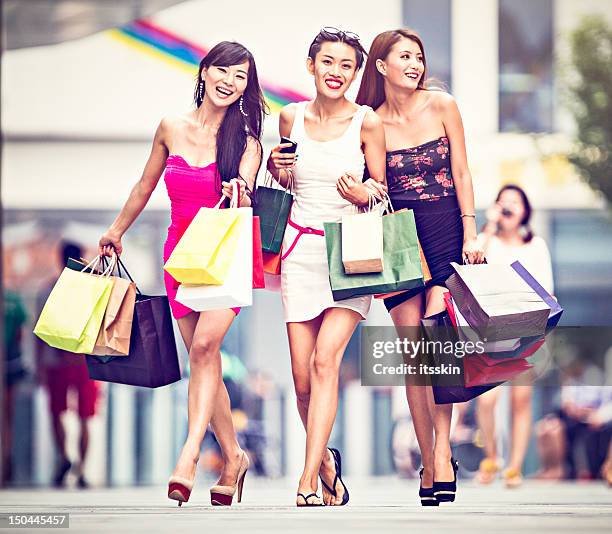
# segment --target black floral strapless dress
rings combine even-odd
[[[414,147],[387,152],[386,177],[390,197],[395,210],[412,209],[414,213],[419,240],[432,276],[426,287],[434,285],[445,286],[446,280],[453,272],[450,262],[462,263],[463,227],[451,170],[450,145],[447,136]],[[425,290],[425,288],[417,288],[386,299],[385,306],[389,310]]]

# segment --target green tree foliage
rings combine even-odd
[[[572,80],[569,81],[570,106],[578,127],[575,151],[571,154],[570,159],[584,179],[595,189],[601,191],[608,201],[612,201],[612,28],[605,22],[604,17],[589,16],[584,18],[570,36]]]

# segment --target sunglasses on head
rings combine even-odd
[[[359,35],[353,32],[341,30],[337,28],[330,26],[326,26],[320,29],[320,33],[325,33],[325,34],[337,36],[344,40],[346,39],[355,40],[360,40]]]

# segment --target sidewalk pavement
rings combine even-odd
[[[519,489],[507,490],[499,483],[483,487],[470,482],[459,482],[458,501],[433,508],[423,508],[417,499],[418,481],[382,477],[346,481],[351,493],[350,503],[345,507],[298,509],[294,506],[295,481],[246,478],[242,503],[228,508],[211,507],[209,503],[208,484],[198,480],[190,501],[180,508],[166,498],[164,487],[147,487],[77,490],[25,489],[7,489],[0,491],[0,515],[17,512],[38,513],[70,513],[70,532],[79,533],[192,533],[308,533],[317,534],[417,532],[443,533],[536,532],[571,532],[578,534],[612,531],[612,490],[600,482],[556,484],[528,481]],[[35,529],[20,529],[19,532],[29,532]]]

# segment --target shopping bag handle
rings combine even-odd
[[[138,294],[142,296],[142,293],[133,279],[122,261],[120,257],[115,255],[116,259],[115,265],[113,267],[111,274],[116,266],[118,276],[124,278],[123,274],[125,274],[129,280],[133,283]],[[105,265],[108,261],[104,255],[102,261]]]
[[[389,196],[386,191],[382,191],[382,199],[379,199],[368,187],[368,206],[366,211],[365,207],[359,209],[359,211],[363,213],[367,213],[371,212],[378,203],[378,200],[383,205],[383,209],[380,215],[395,213]]]
[[[269,187],[274,188],[274,180],[273,176],[267,168],[264,175],[264,180],[263,187]],[[291,169],[284,169],[287,171],[289,178],[287,182],[287,186],[284,188],[280,187],[280,189],[284,189],[287,193],[292,193],[294,176]],[[279,185],[281,183],[277,182]]]
[[[100,264],[104,269],[99,275],[105,277],[109,278],[116,265],[117,261],[117,255],[113,250],[112,260],[111,258],[110,265],[107,261],[105,256],[101,255],[97,256],[82,269],[81,268],[81,272],[86,272],[89,268],[92,274],[93,274]]]
[[[230,200],[230,208],[240,208],[240,185],[238,180],[232,181],[232,196]],[[223,191],[222,196],[218,203],[214,207],[214,209],[219,209],[227,197]]]
[[[118,257],[117,262],[117,268],[119,276],[122,276],[122,269],[124,270],[123,271],[127,277],[134,285],[138,294],[141,295],[143,294],[141,292],[134,280],[129,273],[127,269],[123,263],[120,257]]]
[[[230,208],[236,208],[240,207],[240,185],[237,180],[232,183],[232,196],[230,200]],[[222,192],[221,197],[218,203],[214,207],[214,209],[219,209],[227,197],[223,191]]]

